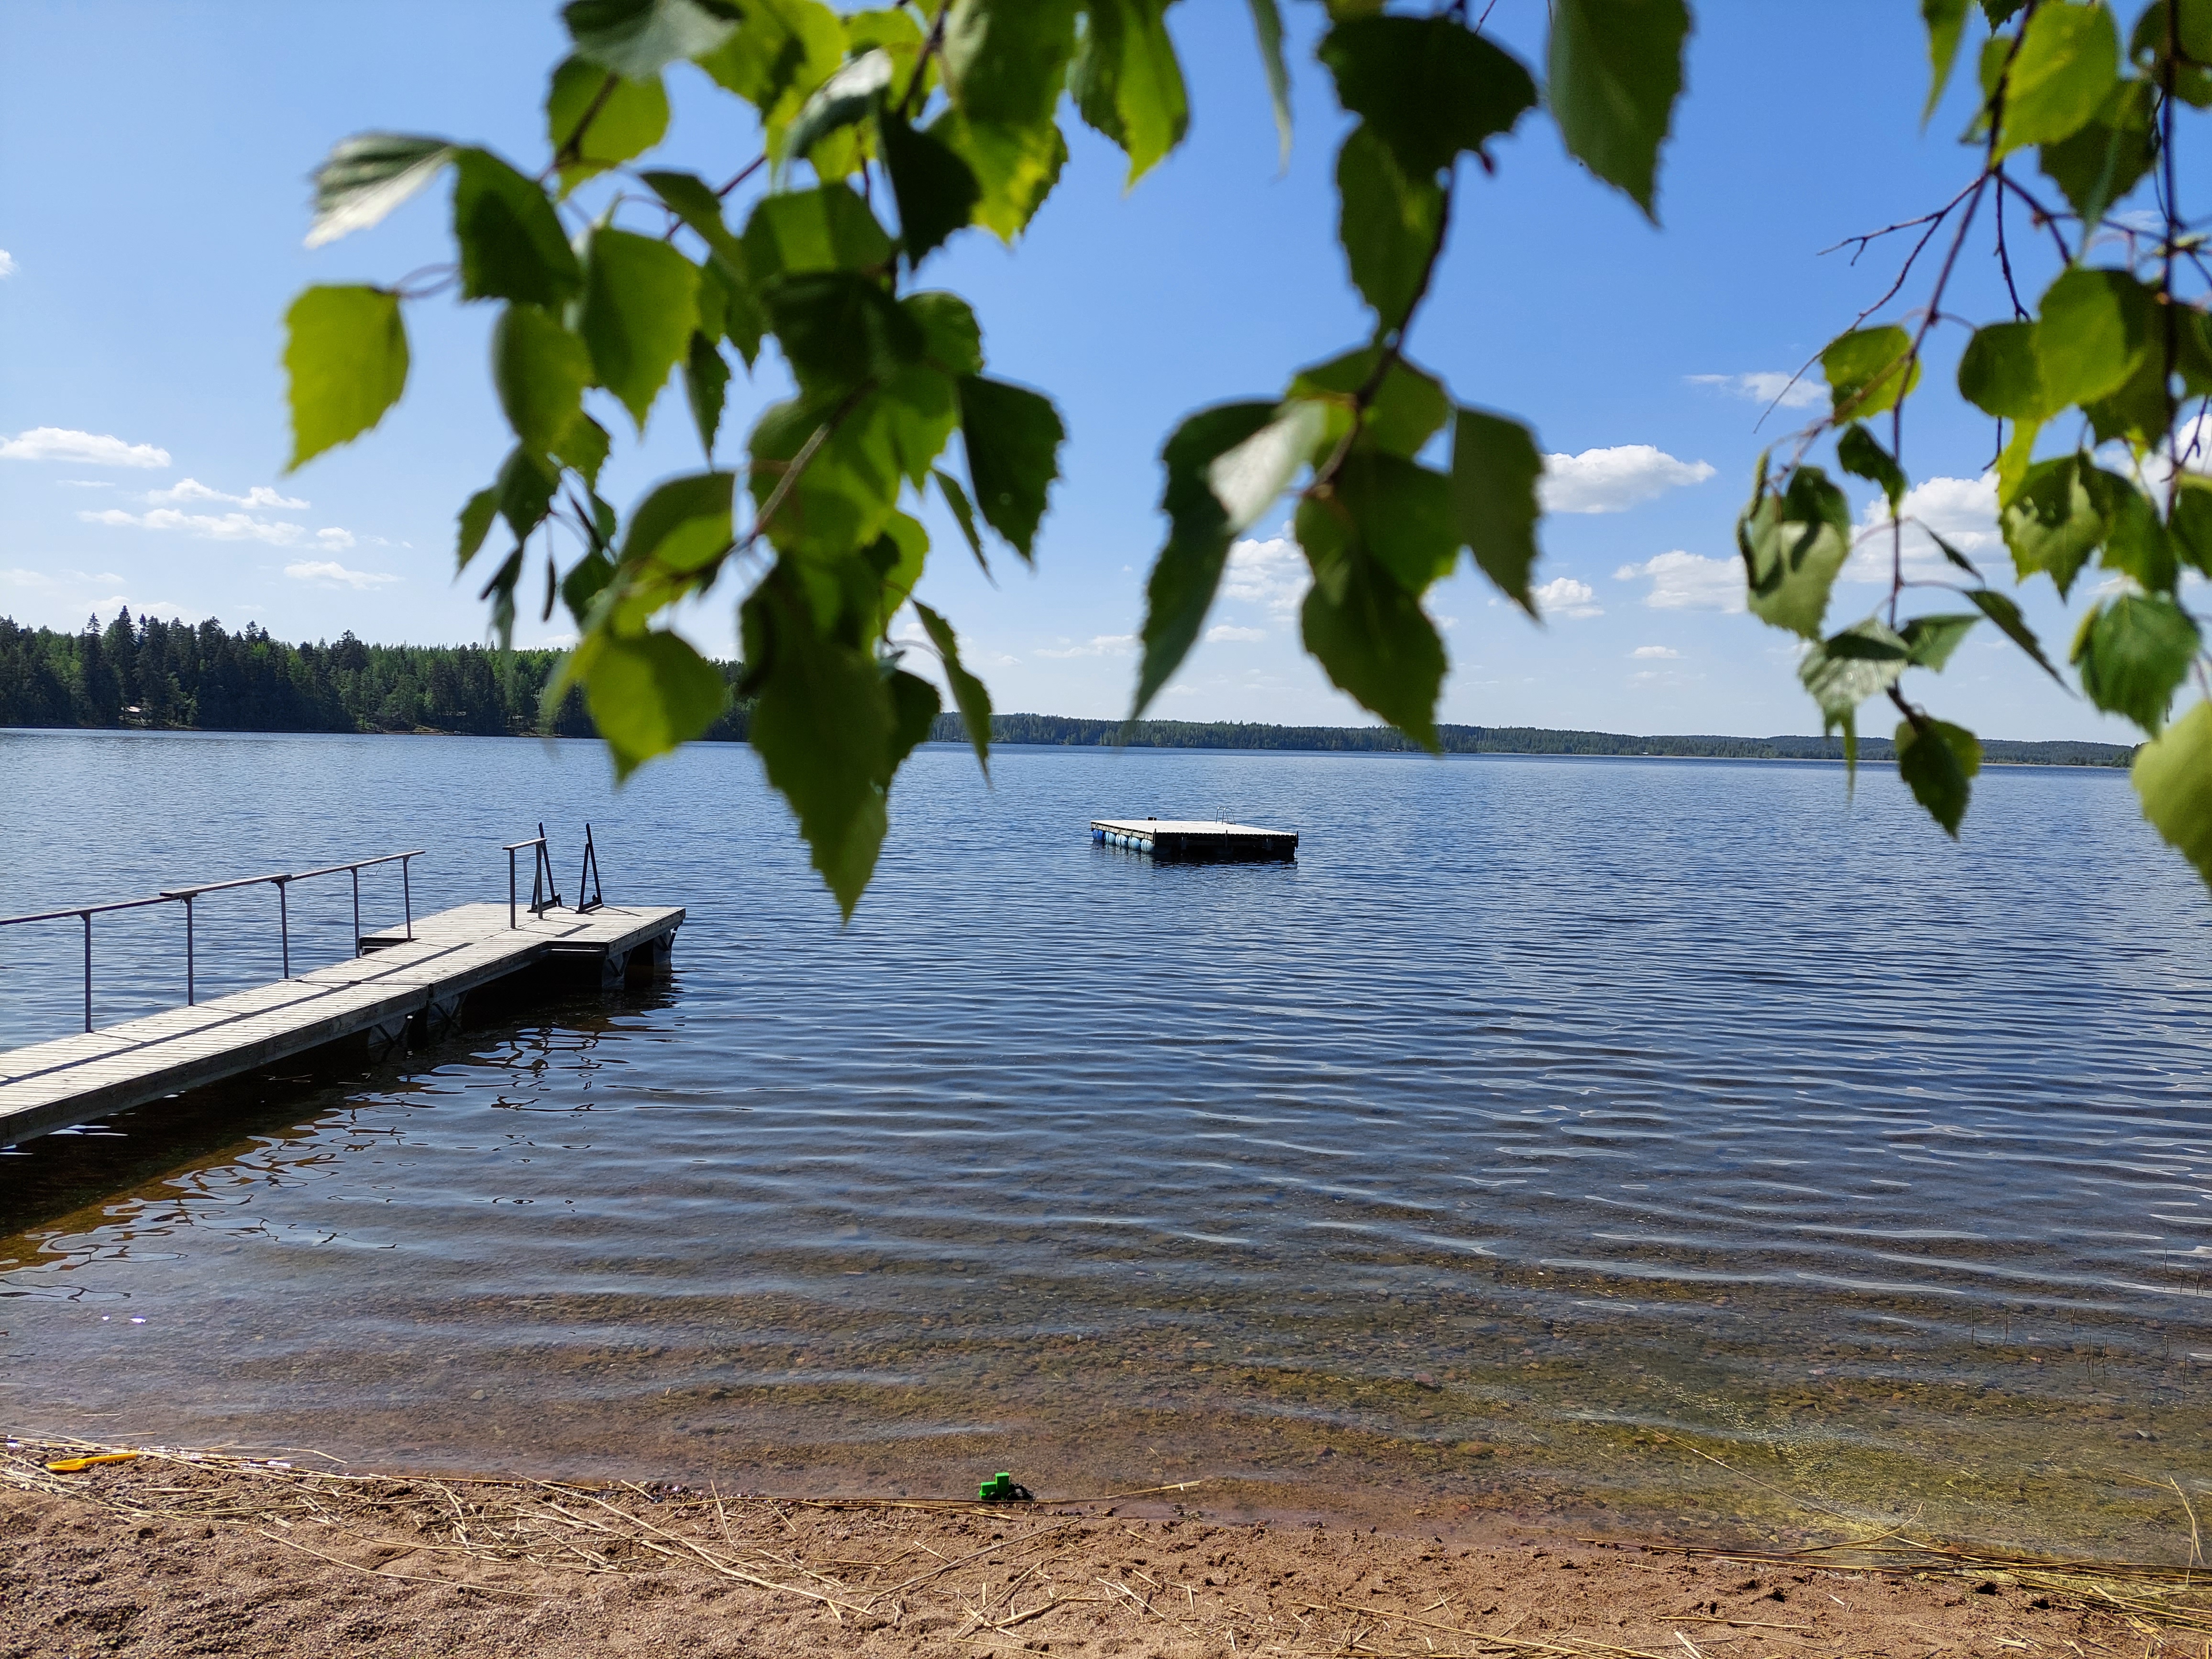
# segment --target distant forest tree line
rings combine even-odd
[[[25,628],[0,617],[0,726],[596,736],[580,696],[572,690],[549,726],[541,720],[541,696],[562,653],[471,646],[371,646],[346,633],[336,642],[285,644],[253,624],[234,635],[212,620],[194,624],[132,618],[126,609],[103,628],[94,617],[79,634]],[[992,717],[993,744],[1315,751],[1419,752],[1419,746],[1389,726],[1290,726],[1231,722],[1135,721],[1015,714]],[[1813,737],[1644,736],[1537,728],[1439,725],[1445,752],[1757,759],[1841,759],[1840,739]],[[1995,763],[2124,767],[2133,756],[2131,744],[1989,740],[1986,758]],[[749,707],[735,699],[705,735],[708,740],[744,740]],[[937,719],[933,740],[965,743],[965,728],[957,714]],[[1887,740],[1863,740],[1862,759],[1893,760]],[[734,684],[741,665],[722,661],[714,665]]]

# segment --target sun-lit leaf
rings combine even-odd
[[[1908,647],[1911,665],[1940,672],[1974,627],[1983,619],[1978,613],[1941,613],[1918,617],[1906,623],[1899,632]]]
[[[2212,477],[2196,471],[2184,471],[2177,480],[2169,526],[2170,544],[2178,558],[2202,574],[2212,574]]]
[[[2106,524],[2088,487],[2089,463],[2083,458],[2069,454],[2030,466],[2018,491],[2000,514],[2000,524],[2020,580],[2040,571],[2049,574],[2062,596],[2066,594],[2084,562],[2106,534]]]
[[[1048,120],[1030,125],[988,122],[972,119],[951,108],[930,123],[925,131],[961,158],[976,179],[980,192],[974,210],[974,221],[1008,244],[1020,234],[1056,184],[1069,152],[1057,123]]]
[[[825,272],[782,278],[769,289],[769,310],[778,343],[799,383],[810,394],[851,390],[871,380],[881,380],[921,357],[924,338],[919,327],[876,280],[849,273]]]
[[[1955,840],[1969,802],[1972,781],[1981,767],[1982,751],[1978,739],[1963,726],[1924,717],[1919,724],[1909,720],[1899,723],[1894,738],[1899,775],[1923,809]]]
[[[1431,179],[1462,152],[1479,151],[1488,140],[1509,131],[1537,100],[1534,82],[1524,67],[1504,50],[1452,17],[1379,15],[1340,22],[1323,39],[1318,54],[1333,72],[1340,103],[1390,149],[1402,173],[1410,179]]]
[[[2155,309],[2151,292],[2124,271],[2075,266],[2061,275],[2044,294],[2034,338],[2045,395],[2051,409],[2094,400],[2117,391],[2133,374],[2151,344]]]
[[[2118,71],[2118,39],[2112,12],[2105,5],[2073,3],[2069,0],[2046,0],[2027,21],[2016,52],[2010,52],[2010,70],[2004,94],[1998,154],[2066,139],[2094,118],[2112,89]]]
[[[465,569],[481,549],[498,514],[499,492],[495,486],[474,493],[458,514],[457,569]]]
[[[518,544],[524,543],[547,516],[559,482],[557,471],[544,459],[525,446],[518,445],[507,456],[494,484],[500,514],[505,519]]]
[[[1452,505],[1459,538],[1470,550],[1476,563],[1500,592],[1533,617],[1538,614],[1530,584],[1540,550],[1535,531],[1541,510],[1537,489],[1545,463],[1532,432],[1520,422],[1462,406],[1456,412],[1450,483]]]
[[[971,221],[983,191],[969,164],[934,133],[915,130],[899,114],[886,112],[878,120],[879,143],[897,208],[902,244],[909,270]]]
[[[1166,476],[1161,505],[1170,521],[1170,534],[1148,579],[1146,614],[1140,636],[1145,651],[1130,719],[1138,717],[1181,665],[1198,636],[1218,588],[1234,537],[1226,510],[1206,477],[1216,460],[1264,432],[1278,420],[1280,404],[1249,402],[1216,406],[1186,417],[1161,452]]]
[[[1293,134],[1290,94],[1290,77],[1283,51],[1283,27],[1277,0],[1249,0],[1257,43],[1260,50],[1278,135],[1280,158],[1287,165]]]
[[[1353,281],[1385,330],[1400,325],[1419,291],[1439,236],[1443,213],[1443,191],[1431,179],[1407,177],[1387,145],[1364,124],[1347,136],[1339,156],[1340,237]]]
[[[555,70],[545,106],[549,143],[556,157],[563,196],[580,183],[641,154],[660,142],[667,129],[670,113],[666,94],[658,76],[644,80],[629,80],[599,64],[573,57]]]
[[[989,562],[978,531],[974,510],[964,489],[957,477],[941,470],[935,470],[933,477],[963,537],[987,580],[991,574]]]
[[[728,364],[714,344],[698,332],[691,337],[684,364],[685,389],[705,453],[711,459],[731,373]]]
[[[1966,596],[2063,688],[2065,681],[2045,655],[2036,635],[2027,625],[2016,603],[2005,594],[1989,589],[1970,590]]]
[[[1799,466],[1782,491],[1768,487],[1762,465],[1756,494],[1737,524],[1737,542],[1747,574],[1748,606],[1763,622],[1818,641],[1830,591],[1849,552],[1852,532],[1850,507],[1841,491],[1816,467]]]
[[[1355,449],[1346,453],[1328,486],[1326,499],[1341,512],[1335,520],[1412,594],[1419,597],[1455,567],[1461,545],[1450,479],[1407,458],[1370,449]],[[1304,522],[1317,534],[1324,519],[1317,515]]]
[[[1188,125],[1188,100],[1180,64],[1164,19],[1168,0],[1088,0],[1082,34],[1069,74],[1069,89],[1085,121],[1118,145],[1128,158],[1130,185],[1181,142]]]
[[[967,733],[979,763],[988,776],[992,706],[987,687],[962,665],[955,632],[939,613],[917,600],[913,606],[939,658]]]
[[[641,764],[702,734],[727,705],[728,688],[721,672],[680,636],[663,630],[630,636],[600,633],[587,635],[574,651],[568,677],[582,684],[593,723],[610,750],[618,779],[627,778]]]
[[[1294,399],[1281,404],[1274,419],[1208,463],[1204,472],[1206,484],[1221,505],[1227,530],[1233,538],[1250,526],[1274,504],[1303,466],[1321,435],[1326,419],[1324,410],[1310,401]]]
[[[895,507],[904,480],[900,460],[872,423],[855,417],[859,409],[844,410],[842,400],[802,399],[775,404],[763,413],[750,435],[748,485],[756,502],[756,524],[780,551],[819,559],[836,559],[875,540]]]
[[[523,444],[541,453],[555,451],[571,424],[581,417],[581,396],[592,379],[591,358],[582,342],[545,311],[531,305],[509,305],[494,331],[492,348],[493,381],[511,427]]]
[[[2099,708],[2124,715],[2154,734],[2163,726],[2173,695],[2186,677],[2201,646],[2197,625],[2184,609],[2164,595],[2123,594],[2095,607],[2083,620],[2070,654],[2086,696]]]
[[[1036,532],[1046,508],[1050,485],[1060,477],[1057,456],[1066,430],[1049,398],[1028,388],[969,374],[958,381],[959,416],[975,503],[984,520],[1027,561],[1032,562]]]
[[[669,64],[710,53],[733,34],[741,9],[728,0],[570,0],[561,14],[580,55],[631,79],[641,82],[657,76]]]
[[[722,217],[720,198],[696,175],[678,172],[651,171],[640,177],[708,247],[710,259],[702,273],[718,280],[722,309],[720,332],[735,344],[749,368],[756,361],[765,322],[744,247]],[[702,313],[706,301],[702,280]]]
[[[1658,151],[1668,135],[1673,109],[1682,86],[1682,60],[1692,20],[1683,0],[1559,0],[1553,9],[1549,44],[1547,99],[1568,150],[1599,177],[1623,190],[1655,221]]]
[[[1073,0],[953,0],[944,32],[943,50],[949,92],[957,108],[971,121],[1030,127],[1050,123],[1076,44],[1077,7]]]
[[[808,97],[838,70],[845,57],[848,36],[837,14],[819,0],[744,0],[741,26],[721,46],[698,58],[699,65],[719,84],[756,106],[772,154],[780,154],[783,135]]]
[[[304,245],[312,249],[375,224],[430,182],[453,157],[453,147],[444,139],[372,131],[340,140],[314,173],[314,217]]]
[[[2208,884],[2212,884],[2212,702],[2200,702],[2136,752],[2131,775],[2145,817],[2163,837],[2191,862]]]
[[[1447,664],[1443,642],[1413,594],[1352,536],[1346,536],[1334,504],[1309,499],[1296,515],[1297,537],[1314,566],[1314,580],[1301,611],[1303,641],[1334,685],[1433,753],[1440,749],[1433,716]]]
[[[1911,643],[1877,617],[1870,617],[1814,645],[1798,665],[1800,680],[1822,712],[1824,733],[1841,726],[1847,732],[1847,745],[1856,750],[1856,711],[1867,698],[1884,693],[1895,685],[1911,660]]]
[[[836,181],[813,190],[772,193],[759,201],[748,222],[741,240],[754,282],[764,284],[779,276],[830,271],[862,272],[878,270],[890,263],[896,245],[860,197],[847,185]]]
[[[894,65],[890,54],[879,48],[860,53],[845,63],[807,99],[785,135],[781,150],[786,161],[807,158],[824,137],[872,118],[892,81]],[[817,165],[818,173],[830,170]]]
[[[2116,83],[2095,116],[2066,139],[2044,144],[2038,154],[2039,168],[2056,183],[2086,224],[2098,222],[2111,204],[2126,196],[2148,173],[2156,155],[2157,139],[2154,123],[2157,89],[2150,82],[2130,79]]]
[[[287,313],[286,363],[295,447],[286,471],[294,470],[327,449],[349,441],[375,425],[404,390],[409,367],[409,352],[398,296],[387,290],[368,286],[313,286],[302,291]]]
[[[2122,571],[2152,592],[2171,592],[2179,574],[2174,544],[2151,498],[2132,480],[2101,468],[2085,475],[2094,504],[2106,525],[2100,562],[2104,568]]]
[[[2039,422],[2056,409],[2045,388],[2036,343],[2038,325],[2029,320],[1987,325],[1975,331],[1960,358],[1956,380],[1960,395],[1988,414],[2004,418]]]
[[[674,571],[694,571],[703,568],[727,552],[732,543],[734,475],[726,471],[711,471],[672,478],[654,488],[632,514],[620,558],[625,567],[648,560]]]
[[[605,228],[593,233],[588,244],[585,292],[577,329],[590,350],[598,381],[623,403],[641,434],[651,406],[686,349],[697,324],[698,269],[665,241]]]
[[[1934,113],[1949,82],[1963,30],[1969,0],[1921,0],[1921,11],[1928,38],[1930,82],[1922,116],[1923,127]]]
[[[1844,431],[1838,441],[1838,462],[1845,472],[1878,484],[1882,489],[1893,515],[1896,514],[1908,487],[1905,475],[1894,459],[1861,423],[1854,422]]]
[[[1917,386],[1921,370],[1911,335],[1900,326],[1885,325],[1856,331],[1838,337],[1822,349],[1820,361],[1831,392],[1834,418],[1839,422],[1862,420],[1891,409]]]
[[[1449,395],[1439,380],[1394,355],[1379,383],[1369,393],[1359,442],[1408,458],[1418,453],[1453,415]],[[1383,355],[1382,349],[1370,345],[1301,370],[1293,378],[1287,394],[1293,398],[1331,397],[1348,407],[1356,395],[1368,389]]]
[[[463,297],[469,299],[501,299],[555,308],[577,292],[582,280],[577,259],[544,188],[491,154],[477,149],[455,151],[457,176],[453,208],[453,234],[459,246]]]
[[[593,487],[611,449],[606,429],[586,413],[569,422],[552,444],[550,452],[556,459],[583,475],[588,487]]]

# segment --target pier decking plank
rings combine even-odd
[[[280,1062],[330,1042],[372,1032],[398,1032],[408,1019],[453,1010],[465,993],[552,957],[599,958],[615,974],[633,951],[669,941],[685,916],[681,908],[601,907],[588,912],[556,911],[510,921],[507,906],[465,905],[420,920],[412,933],[368,936],[357,957],[189,1006],[172,1009],[118,1025],[0,1054],[0,1145],[10,1144]]]

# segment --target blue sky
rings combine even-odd
[[[405,399],[377,432],[287,477],[279,319],[305,283],[390,279],[446,258],[442,188],[372,230],[308,252],[306,176],[335,138],[375,126],[483,141],[535,167],[544,152],[539,100],[562,41],[550,0],[10,2],[0,13],[0,58],[13,69],[0,132],[0,615],[61,627],[116,608],[260,624],[282,637],[465,641],[484,633],[476,582],[452,580],[452,514],[493,473],[507,444],[483,368],[490,312],[438,299],[410,308],[416,363]],[[1823,247],[1942,204],[1966,174],[1957,96],[1921,134],[1924,52],[1910,0],[1704,0],[1661,192],[1661,230],[1570,161],[1542,118],[1498,147],[1498,176],[1465,180],[1449,255],[1411,349],[1464,400],[1521,415],[1561,463],[1545,529],[1547,623],[1536,628],[1464,575],[1434,593],[1454,662],[1441,716],[1468,723],[1751,733],[1817,730],[1789,638],[1742,616],[1730,534],[1758,451],[1808,416],[1752,395],[1796,368],[1887,286],[1894,257],[1882,244],[1856,268]],[[1189,408],[1278,390],[1293,369],[1360,343],[1364,325],[1334,242],[1330,174],[1340,126],[1310,51],[1320,9],[1295,0],[1297,144],[1283,171],[1242,0],[1188,0],[1172,14],[1195,111],[1188,144],[1129,193],[1118,154],[1081,133],[1058,192],[1012,252],[974,232],[924,272],[975,301],[994,372],[1050,391],[1072,434],[1033,576],[1009,557],[990,587],[945,525],[923,593],[956,622],[1000,708],[1107,716],[1127,712],[1144,575],[1158,543],[1158,442]],[[1209,638],[1154,707],[1159,715],[1302,722],[1364,720],[1297,648],[1297,562],[1271,519],[1239,550]],[[1948,389],[1960,331],[1939,331],[1935,393],[1915,403],[1905,456],[1929,518],[2008,568],[1988,516],[1991,428]],[[1934,710],[1992,736],[2129,738],[2129,730],[2060,692],[2009,647],[1977,638],[1923,693]],[[757,150],[739,106],[679,65],[671,160],[731,172]],[[624,445],[601,487],[619,503],[700,459],[696,434],[672,391],[642,447]],[[1993,264],[1978,245],[1969,251],[1949,308],[1985,320],[2000,314]],[[772,359],[734,388],[721,457],[784,383]],[[1534,64],[1543,0],[1498,0],[1491,24]],[[726,653],[736,594],[720,592],[683,621],[702,646]],[[2057,653],[2071,628],[2044,583],[2022,596]],[[1846,581],[1831,612],[1838,625],[1873,610],[1882,589]]]

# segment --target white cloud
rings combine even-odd
[[[1595,591],[1588,584],[1569,577],[1559,577],[1534,590],[1540,614],[1572,618],[1585,618],[1602,614],[1601,608],[1595,604]]]
[[[358,590],[366,590],[398,581],[400,578],[395,574],[352,570],[335,562],[295,562],[284,567],[283,574],[289,577],[330,586],[345,586]]]
[[[1267,637],[1266,631],[1257,628],[1237,626],[1227,624],[1217,624],[1208,629],[1205,636],[1206,642],[1253,642],[1263,640]]]
[[[283,547],[309,545],[331,550],[352,547],[357,540],[349,530],[330,526],[310,533],[305,526],[291,522],[263,519],[239,510],[218,515],[186,514],[173,507],[155,507],[142,514],[118,509],[79,512],[77,517],[83,521],[118,527],[133,527],[158,531],[183,531],[198,538],[230,541],[250,540]]]
[[[1631,659],[1680,659],[1680,653],[1673,648],[1659,645],[1650,645],[1635,647],[1630,653]]]
[[[1267,540],[1244,539],[1233,544],[1223,577],[1221,592],[1228,599],[1256,605],[1279,616],[1291,615],[1300,606],[1310,581],[1310,569],[1301,550],[1288,536],[1279,536]]]
[[[1733,612],[1745,610],[1744,580],[1741,562],[1734,557],[1705,558],[1677,549],[1640,562],[1624,565],[1614,572],[1615,580],[1650,578],[1653,586],[1643,601],[1650,607],[1662,609],[1706,609]]]
[[[1094,636],[1090,641],[1082,644],[1065,643],[1065,648],[1036,648],[1036,656],[1051,659],[1068,659],[1097,656],[1119,656],[1131,654],[1137,644],[1133,635]]]
[[[21,432],[14,438],[0,441],[0,459],[20,460],[61,460],[84,465],[164,469],[172,464],[169,453],[155,446],[128,443],[114,436],[43,426]]]
[[[112,480],[61,479],[53,481],[58,487],[94,489],[109,489],[116,487]]]
[[[1903,563],[1907,579],[1940,577],[1950,568],[1928,532],[1932,531],[1976,562],[2002,551],[2003,544],[1997,523],[1996,477],[1990,472],[1975,479],[1938,476],[1911,488],[1901,501]],[[1891,519],[1886,497],[1878,496],[1863,516],[1857,544],[1838,579],[1845,581],[1887,585],[1892,579],[1895,550],[1890,531]]]
[[[1601,514],[1619,512],[1660,495],[1669,489],[1702,483],[1714,476],[1715,469],[1705,461],[1683,462],[1650,445],[1638,444],[1588,450],[1574,456],[1555,453],[1547,456],[1540,490],[1546,511],[1566,514]]]
[[[1686,377],[1691,384],[1713,386],[1765,405],[1777,404],[1784,409],[1809,408],[1825,400],[1828,390],[1821,380],[1805,374],[1796,378],[1778,371],[1761,371],[1736,374],[1697,374]]]
[[[287,498],[269,486],[252,486],[245,495],[232,495],[212,489],[188,477],[168,489],[149,492],[146,498],[149,503],[157,504],[197,501],[223,501],[250,508],[304,510],[311,505],[307,501]]]
[[[3,279],[16,273],[19,268],[17,262],[7,250],[0,248],[0,279]]]

